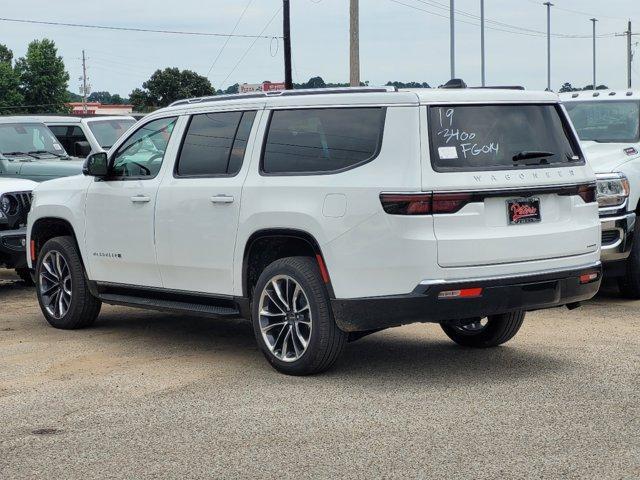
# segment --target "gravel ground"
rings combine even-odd
[[[306,378],[285,377],[272,371],[255,346],[249,324],[242,321],[218,321],[105,306],[95,328],[79,331],[59,331],[45,325],[32,290],[0,273],[0,479],[41,478],[321,478],[556,478],[640,479],[640,339],[639,302],[629,302],[606,292],[578,311],[556,310],[530,314],[519,335],[506,346],[488,351],[470,351],[453,346],[436,325],[413,325],[381,332],[349,345],[336,367],[325,375]]]

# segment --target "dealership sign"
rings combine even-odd
[[[263,92],[278,91],[285,90],[285,84],[280,82],[274,83],[266,81],[260,84],[252,84],[244,83],[239,86],[239,93],[247,93],[265,91]]]

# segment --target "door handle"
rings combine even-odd
[[[234,197],[230,195],[227,195],[221,194],[219,195],[211,196],[210,201],[215,204],[229,204],[234,202]]]
[[[134,203],[146,203],[150,202],[151,198],[149,196],[143,195],[138,195],[130,197],[130,200]]]

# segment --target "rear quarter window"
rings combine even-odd
[[[378,154],[382,139],[386,109],[382,107],[366,107],[364,108],[329,108],[286,110],[276,110],[272,112],[262,157],[262,173],[275,175],[280,174],[321,174],[340,172],[363,164],[374,159]]]
[[[505,104],[501,105],[441,105],[428,107],[432,165],[436,171],[468,171],[528,168],[555,167],[571,164],[579,165],[584,163],[576,139],[558,105],[550,104]]]

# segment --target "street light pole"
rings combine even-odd
[[[595,18],[590,19],[590,20],[593,24],[593,90],[596,90],[597,83],[596,82],[596,22],[599,21]]]
[[[360,85],[359,34],[359,0],[350,0],[350,86],[355,87],[361,86]]]
[[[544,4],[547,8],[547,90],[551,92],[551,7],[554,5],[550,2],[545,2]]]
[[[289,90],[293,89],[291,56],[291,45],[290,22],[290,0],[283,0],[283,31],[284,53],[285,85],[285,89]]]
[[[484,0],[480,0],[481,27],[481,84],[483,87],[486,86],[485,77],[485,19]]]
[[[450,57],[451,79],[456,78],[455,69],[455,0],[450,0]]]

